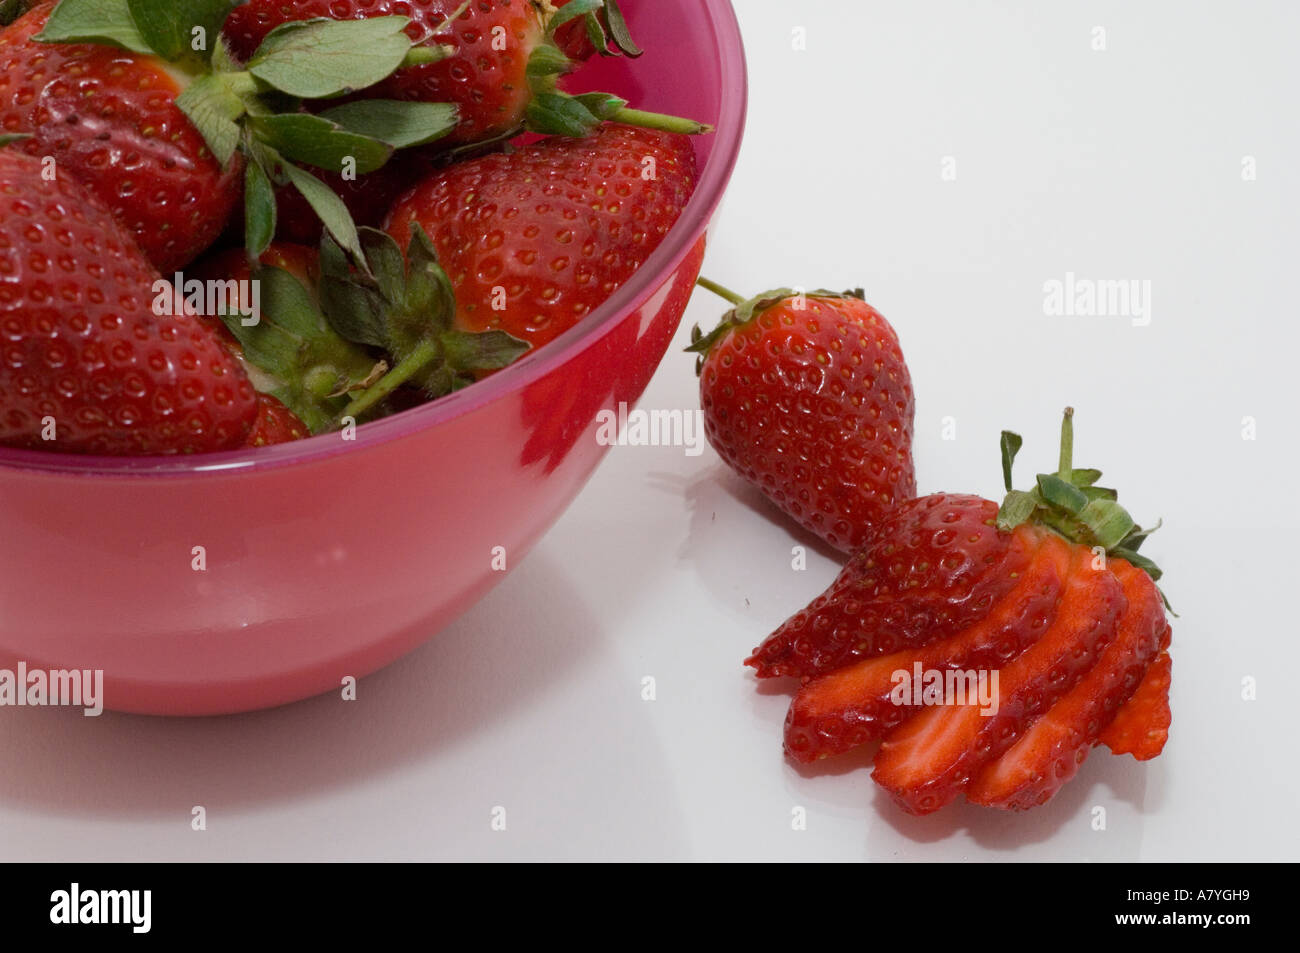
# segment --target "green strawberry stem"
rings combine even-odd
[[[431,341],[423,341],[405,358],[395,367],[375,384],[351,402],[339,415],[339,420],[348,417],[358,420],[394,392],[436,361],[441,355],[438,345]]]
[[[697,279],[697,285],[715,294],[734,305],[738,306],[745,303],[747,299],[731,290],[702,276]]]
[[[1073,407],[1067,407],[1064,412],[1061,433],[1058,474],[1062,480],[1070,481],[1073,471],[1072,459],[1073,449],[1073,429],[1072,420],[1074,412]]]
[[[686,118],[624,107],[619,109],[610,117],[612,121],[632,126],[671,133],[690,135],[700,135],[712,133],[714,126]]]

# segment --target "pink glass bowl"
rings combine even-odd
[[[607,304],[559,339],[499,375],[437,403],[362,427],[350,443],[333,434],[292,445],[184,460],[71,457],[0,449],[0,669],[102,669],[107,709],[183,716],[230,713],[279,705],[330,690],[388,664],[439,632],[506,575],[492,566],[497,555],[512,569],[574,500],[605,453],[594,437],[597,413],[640,398],[676,330],[701,265],[704,233],[729,180],[742,139],[747,89],[742,39],[728,0],[643,0],[623,4],[645,58],[595,60],[578,77],[584,87],[614,90],[642,107],[712,121],[717,133],[697,140],[702,175],[696,195],[674,231],[644,267]],[[207,569],[195,571],[196,547],[202,547]]]

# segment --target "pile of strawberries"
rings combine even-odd
[[[641,56],[615,0],[3,0],[0,14],[0,447],[115,455],[192,454],[267,445],[348,428],[466,387],[554,339],[609,298],[664,240],[694,191],[697,165],[690,135],[710,131],[697,122],[639,111],[609,93],[566,94],[561,81],[593,56]]]
[[[978,805],[1019,810],[1042,804],[1070,779],[1096,743],[1146,761],[1162,752],[1170,723],[1170,629],[1156,565],[1138,552],[1151,531],[1137,526],[1096,471],[1073,466],[1073,410],[1065,411],[1058,467],[1025,492],[1012,489],[1011,470],[1022,438],[1003,432],[1004,503],[958,494],[917,495],[912,453],[914,401],[910,374],[893,327],[856,292],[798,294],[786,288],[748,300],[702,278],[700,282],[736,304],[714,332],[694,334],[707,436],[724,460],[799,523],[850,557],[831,588],[769,636],[746,661],[761,678],[793,677],[801,680],[784,725],[787,756],[805,764],[878,741],[873,777],[906,811],[926,815],[962,795]],[[987,697],[975,697],[973,680],[982,674],[993,688]]]

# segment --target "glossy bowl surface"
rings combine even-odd
[[[593,61],[570,87],[609,89],[644,107],[712,121],[718,131],[697,141],[701,175],[696,195],[674,230],[643,268],[605,305],[556,341],[498,375],[449,398],[358,429],[352,442],[333,434],[286,446],[196,458],[98,459],[0,449],[0,668],[103,670],[106,708],[171,716],[228,713],[274,706],[330,690],[386,665],[437,633],[506,576],[575,498],[606,451],[595,438],[598,411],[639,399],[676,331],[702,262],[704,234],[732,172],[742,138],[746,106],[746,72],[739,29],[728,0],[632,0],[623,5],[637,40],[650,52],[636,63],[611,58]]]

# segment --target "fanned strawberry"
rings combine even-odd
[[[1054,619],[1071,558],[1065,540],[1037,527],[1021,527],[1011,534],[1013,547],[1029,554],[1023,570],[1006,574],[1014,586],[988,607],[983,615],[960,632],[924,646],[853,663],[804,684],[792,703],[785,724],[785,750],[795,761],[810,762],[874,741],[914,714],[917,706],[895,695],[900,671],[911,677],[916,671],[989,670],[1011,661],[1043,634]]]
[[[1098,655],[1115,636],[1117,622],[1127,607],[1121,587],[1112,573],[1091,569],[1091,552],[1075,546],[1068,577],[1055,620],[1039,640],[1000,671],[995,715],[985,716],[977,704],[927,709],[887,735],[876,756],[873,777],[908,812],[918,814],[932,813],[961,794],[974,774],[1010,747],[1032,722],[1074,686],[1096,662]]]
[[[0,34],[0,133],[23,133],[31,136],[20,148],[33,157],[51,157],[60,173],[79,177],[131,233],[154,266],[167,275],[188,263],[219,237],[239,200],[240,164],[224,168],[174,101],[189,78],[157,57],[101,45],[49,43],[33,39],[45,28],[55,5],[53,0],[42,0]]]
[[[1128,608],[1119,622],[1116,636],[1102,653],[1095,667],[1068,693],[1031,726],[1001,758],[986,767],[972,783],[966,795],[973,803],[1021,811],[1046,802],[1072,777],[1108,724],[1112,723],[1121,704],[1133,694],[1158,649],[1162,631],[1167,627],[1163,602],[1149,575],[1122,560],[1113,560],[1109,568],[1122,585]]]
[[[1160,755],[1167,740],[1172,718],[1169,703],[1172,661],[1167,651],[1162,650],[1149,667],[1137,689],[1102,733],[1100,739],[1116,755],[1131,754],[1140,762]],[[1167,626],[1162,641],[1167,641],[1169,630]]]
[[[251,448],[256,448],[296,441],[310,437],[310,432],[306,425],[278,400],[266,394],[259,394],[258,399],[258,414],[252,431],[245,445]]]
[[[0,148],[0,445],[65,452],[108,454],[179,454],[235,449],[247,439],[256,411],[255,392],[244,372],[209,331],[186,308],[103,204],[69,174],[46,179],[43,164],[8,145]]]
[[[820,291],[805,295],[783,288],[748,300],[703,279],[704,285],[737,305],[707,336],[696,327],[689,350],[698,354],[697,369],[707,438],[721,458],[798,523],[841,551],[853,552],[865,545],[874,529],[896,505],[915,496],[916,486],[911,447],[914,422],[914,399],[910,376],[894,329],[883,316],[863,300],[861,291],[842,294]]]
[[[828,591],[781,626],[746,661],[762,678],[793,676],[807,679],[859,660],[919,646],[954,633],[984,617],[1016,584],[1016,575],[1029,563],[1030,550],[996,529],[997,504],[973,495],[937,494],[904,502],[884,516],[862,550],[853,557]]]
[[[930,708],[888,734],[876,756],[873,776],[907,811],[926,814],[946,804],[1024,737],[1029,739],[1001,767],[977,783],[976,799],[1008,808],[1042,802],[1058,784],[1048,774],[1074,771],[1077,746],[1087,747],[1131,690],[1163,627],[1162,596],[1154,584],[1161,571],[1137,551],[1151,531],[1140,528],[1118,503],[1116,491],[1096,485],[1101,471],[1073,468],[1073,411],[1067,407],[1062,426],[1058,472],[1040,475],[1032,492],[1011,490],[1011,469],[1022,440],[1007,431],[1002,436],[1003,467],[1008,493],[996,521],[1001,532],[1021,532],[1025,526],[1038,526],[1068,541],[1072,559],[1065,592],[1050,630],[998,671],[997,711],[988,718],[973,704]],[[1133,613],[1121,577],[1140,602]]]

